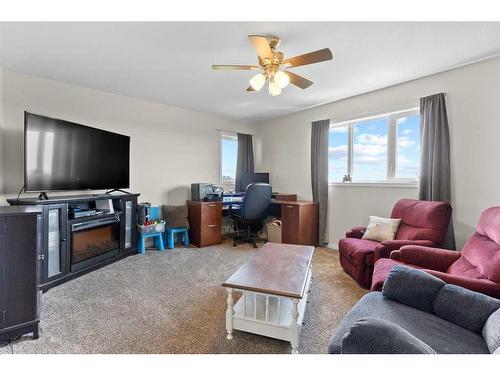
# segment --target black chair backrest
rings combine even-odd
[[[254,220],[256,221],[265,219],[268,213],[269,208],[272,194],[272,189],[271,185],[263,183],[253,183],[248,185],[245,193],[242,205],[242,219],[247,220]]]

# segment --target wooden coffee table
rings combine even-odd
[[[311,264],[314,247],[284,244],[266,243],[253,257],[236,271],[222,286],[226,287],[228,295],[227,300],[226,323],[227,339],[233,339],[233,330],[240,330],[291,342],[292,354],[298,353],[299,336],[303,321],[312,274]],[[243,293],[234,305],[233,294],[235,290]]]

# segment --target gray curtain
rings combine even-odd
[[[242,174],[247,173],[254,173],[254,163],[253,148],[252,135],[247,134],[237,133],[238,146],[237,157],[236,175],[235,182],[235,191],[237,192],[242,191],[241,186],[241,179]]]
[[[327,219],[328,199],[328,149],[329,143],[328,139],[329,135],[330,119],[312,122],[311,135],[311,173],[313,200],[319,203],[319,245],[325,244]]]
[[[445,94],[441,93],[421,98],[420,102],[421,149],[421,160],[419,190],[419,199],[423,200],[451,202],[450,165],[450,139],[445,98]],[[449,249],[455,249],[455,240],[452,220],[451,219],[444,245],[443,246]]]

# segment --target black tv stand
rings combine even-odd
[[[38,196],[39,200],[49,200],[49,198],[47,194],[45,193],[47,192],[40,192],[39,197]]]
[[[111,189],[113,190],[109,190],[104,193],[106,194],[110,194],[114,192],[120,192],[126,194],[132,194],[132,193],[119,189]]]
[[[9,204],[15,206],[31,206],[40,213],[40,219],[38,227],[37,249],[38,286],[43,292],[57,285],[133,254],[137,254],[137,237],[136,214],[138,194],[130,193],[116,193],[111,195],[107,194],[86,194],[57,196],[52,194],[46,199],[37,196],[7,199]],[[102,225],[111,226],[110,235],[113,243],[116,247],[94,255],[75,260],[75,255],[85,255],[82,251],[86,246],[76,244],[75,239],[90,241],[99,234],[92,234],[92,230]],[[95,210],[99,201],[111,201],[114,213],[106,213],[78,218],[69,217],[69,206],[78,206],[83,210]],[[0,306],[3,298],[1,269],[3,265],[3,260],[0,253]],[[3,238],[2,222],[0,217],[0,237]],[[86,227],[89,223],[100,224],[92,227]],[[50,241],[54,237],[59,238],[59,241]],[[0,314],[0,332],[2,325],[2,320]],[[85,227],[85,231],[78,230]],[[53,268],[54,272],[48,273]],[[22,233],[19,229],[16,233]]]

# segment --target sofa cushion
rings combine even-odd
[[[500,207],[491,207],[482,212],[479,221],[477,228],[477,232],[482,235],[492,240],[498,245],[500,245]]]
[[[362,239],[382,242],[383,241],[387,241],[394,240],[396,232],[401,221],[401,219],[394,219],[384,218],[376,216],[369,216],[369,222],[367,227],[363,235]]]
[[[347,334],[343,337],[342,344],[342,354],[436,354],[436,352],[426,344],[399,326],[391,322],[377,318],[363,318],[355,322]]]
[[[371,292],[360,299],[342,321],[331,338],[328,348],[328,353],[341,353],[343,335],[348,333],[353,324],[361,318],[376,317],[398,325],[420,340],[428,345],[439,354],[462,353],[488,354],[489,351],[485,341],[481,335],[463,328],[429,313],[413,308],[384,297],[381,292]]]
[[[401,223],[396,234],[396,239],[413,240],[430,240],[438,245],[443,241],[449,222],[452,210],[450,204],[445,202],[426,201],[410,199],[400,199],[394,206],[391,216],[393,218],[398,218],[402,219]]]
[[[371,289],[373,291],[381,291],[384,283],[390,271],[395,265],[400,265],[404,263],[393,259],[382,258],[382,259],[377,260],[374,266],[372,278]]]
[[[373,266],[368,266],[363,263],[359,264],[352,263],[352,259],[343,255],[342,253],[339,253],[339,260],[341,265],[345,272],[353,278],[360,286],[364,288],[369,289],[371,284],[373,270]]]
[[[472,265],[463,255],[459,259],[450,265],[446,272],[452,275],[457,275],[475,279],[486,279],[486,277],[479,272],[476,266]]]
[[[500,284],[500,245],[493,240],[477,231],[471,237],[464,246],[461,255],[471,264],[477,268],[477,272],[492,281]],[[492,230],[486,231],[485,229],[484,233],[488,233]]]
[[[435,299],[433,306],[435,314],[440,317],[464,328],[481,334],[484,325],[491,314],[500,308],[500,300],[451,284],[447,284],[440,290]]]
[[[499,352],[500,348],[500,309],[496,310],[487,320],[484,326],[482,331],[482,335],[489,349],[490,353],[495,353]]]
[[[339,241],[339,252],[346,257],[350,259],[351,263],[358,264],[364,264],[369,266],[373,266],[374,262],[374,253],[375,249],[380,243],[375,241],[352,238],[344,238]]]
[[[383,285],[382,292],[384,296],[409,306],[431,313],[433,312],[433,303],[438,293],[445,284],[442,280],[425,272],[403,265],[395,265],[391,270]]]

